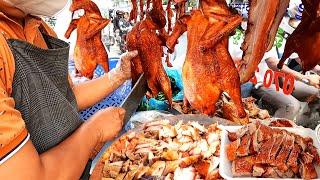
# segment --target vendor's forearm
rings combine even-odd
[[[281,68],[281,72],[283,72],[291,75],[295,77],[295,79],[299,80],[303,79],[304,75],[298,72],[291,69],[285,65],[284,65],[282,69]],[[273,70],[274,71],[279,71],[279,68],[278,70],[277,65],[279,61],[277,59],[273,58],[268,58],[266,61],[269,68]]]
[[[0,166],[0,179],[29,179],[40,180],[53,179],[57,180],[68,179],[79,179],[90,156],[94,148],[98,143],[100,139],[98,132],[94,132],[94,128],[90,128],[91,124],[85,123],[69,137],[64,141],[58,145],[44,153],[39,155],[30,140],[11,158],[1,165]]]
[[[121,73],[116,73],[117,69],[113,69],[108,73],[96,79],[89,81],[76,85],[74,85],[73,90],[77,100],[79,110],[82,110],[92,106],[110,94],[120,86],[123,84],[126,79],[124,77],[123,78]]]

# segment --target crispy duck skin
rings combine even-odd
[[[108,25],[110,20],[103,18],[97,6],[94,2],[86,0],[73,1],[69,11],[73,12],[80,9],[84,9],[85,13],[78,19],[73,19],[70,24],[65,34],[65,38],[69,38],[73,30],[77,29],[77,39],[75,48],[74,53],[74,60],[76,69],[79,74],[88,78],[92,79],[94,71],[97,65],[100,64],[103,68],[105,72],[109,71],[108,59],[108,55],[102,42],[101,37],[101,30]]]
[[[178,27],[173,30],[172,34],[167,41],[167,47],[173,50],[174,45],[177,41],[177,37],[182,34],[186,29],[188,32],[188,43],[186,59],[183,68],[183,80],[185,97],[192,107],[204,114],[213,115],[216,109],[215,105],[222,93],[224,91],[228,93],[236,107],[238,117],[243,118],[247,116],[244,110],[240,94],[240,81],[238,72],[228,51],[228,36],[241,22],[242,18],[238,15],[232,14],[225,1],[209,1],[205,0],[201,2],[201,10],[203,11],[197,10],[193,11],[191,16],[186,15],[180,18],[180,23],[177,24]],[[180,24],[185,22],[184,26]],[[210,42],[218,42],[215,44]]]
[[[170,81],[166,73],[162,64],[162,60],[163,50],[162,46],[164,43],[156,32],[156,30],[160,30],[165,26],[166,22],[163,9],[161,3],[159,8],[159,3],[155,2],[153,4],[152,10],[147,13],[147,17],[142,21],[136,24],[132,30],[128,33],[127,38],[127,44],[128,50],[139,50],[139,55],[132,60],[132,78],[134,82],[138,79],[142,72],[144,72],[147,78],[148,86],[153,96],[157,96],[160,90],[164,93],[171,106],[172,102],[172,94]]]
[[[296,52],[299,56],[301,63],[304,72],[313,69],[320,61],[320,53],[319,49],[320,43],[320,12],[319,14],[320,6],[320,0],[301,0],[304,6],[304,10],[302,14],[302,19],[300,23],[293,33],[289,37],[287,40],[284,53],[278,65],[278,68],[281,69],[285,61],[292,53]]]
[[[272,47],[278,27],[289,3],[289,0],[250,0],[249,3],[250,9],[249,14],[248,27],[245,35],[245,39],[242,45],[242,50],[244,51],[242,60],[239,71],[240,77],[240,82],[244,83],[250,80],[253,76],[260,62],[266,51],[268,51]]]

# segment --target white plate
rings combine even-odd
[[[239,177],[233,178],[231,160],[230,162],[227,158],[226,151],[226,145],[230,143],[229,139],[228,138],[228,133],[227,131],[231,132],[235,132],[243,126],[219,126],[222,130],[221,137],[221,149],[219,171],[220,175],[224,178],[229,180],[230,179],[237,179],[241,180],[246,179],[261,179],[263,178],[249,177]],[[299,135],[303,137],[312,137],[314,146],[318,149],[318,154],[319,152],[320,146],[315,133],[313,130],[305,128],[298,127],[296,128],[281,128],[279,129],[284,129],[290,132],[292,132]],[[319,178],[320,178],[320,166],[315,166],[316,170]],[[270,179],[275,179],[273,178],[267,178]],[[292,179],[286,179],[289,180],[294,180]]]

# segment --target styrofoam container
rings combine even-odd
[[[219,126],[222,130],[221,135],[221,143],[220,160],[219,171],[221,176],[226,179],[237,179],[241,180],[246,179],[261,179],[263,178],[249,177],[233,177],[232,172],[232,165],[231,161],[228,160],[226,153],[226,145],[230,143],[229,139],[228,138],[228,131],[231,132],[235,132],[243,126]],[[294,128],[278,128],[280,129],[284,129],[290,132],[294,133],[303,137],[312,137],[314,146],[318,149],[318,154],[319,152],[320,146],[318,141],[316,135],[315,131],[312,130],[307,128],[298,127]],[[318,180],[320,177],[320,168],[319,166],[315,166],[318,176]],[[289,180],[293,180],[293,178],[291,179],[287,179]],[[270,179],[275,179],[273,178],[267,178]],[[283,178],[281,179],[286,179],[284,178]]]

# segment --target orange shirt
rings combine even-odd
[[[15,109],[15,103],[13,98],[11,97],[12,89],[13,78],[15,70],[15,63],[14,58],[8,45],[5,39],[17,39],[24,40],[39,47],[43,48],[47,48],[45,41],[42,36],[41,32],[45,33],[52,36],[56,36],[53,30],[43,21],[39,17],[27,16],[25,19],[25,26],[23,27],[19,24],[14,21],[1,12],[0,13],[0,74],[0,162],[8,156],[11,155],[18,146],[21,146],[22,141],[25,141],[28,136],[28,133],[26,129],[25,124],[19,111]]]

